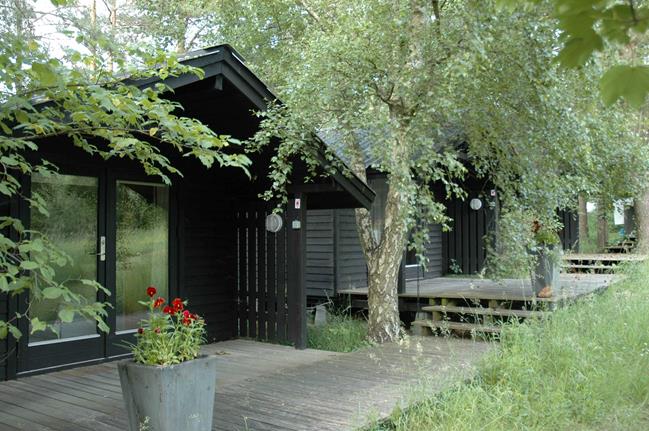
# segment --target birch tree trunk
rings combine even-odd
[[[379,343],[396,340],[400,336],[401,326],[398,307],[398,277],[401,261],[406,244],[406,232],[400,212],[402,210],[400,193],[393,188],[389,186],[385,212],[385,224],[379,244],[374,247],[364,249],[368,267],[368,334],[371,340]],[[373,239],[368,237],[372,235],[370,214],[358,214],[364,210],[357,210],[357,224],[364,244],[371,244]]]
[[[635,221],[637,237],[638,242],[636,248],[639,253],[645,253],[649,252],[649,187],[635,199]]]

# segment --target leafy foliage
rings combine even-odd
[[[205,165],[236,166],[246,169],[250,162],[244,155],[223,150],[236,142],[217,134],[196,120],[178,115],[182,107],[164,97],[171,90],[163,83],[139,87],[137,81],[152,78],[162,79],[188,73],[201,75],[202,71],[184,66],[173,57],[161,52],[127,51],[124,56],[111,55],[112,70],[103,69],[97,55],[68,51],[65,61],[51,57],[33,36],[29,14],[5,16],[5,25],[14,30],[0,33],[4,50],[0,58],[0,196],[4,203],[22,198],[29,203],[32,212],[37,211],[47,217],[48,211],[42,197],[37,194],[27,194],[24,189],[25,180],[35,173],[46,176],[56,175],[57,168],[47,161],[34,156],[44,145],[61,147],[61,151],[75,147],[93,157],[129,159],[139,163],[147,174],[156,176],[169,185],[172,175],[182,175],[170,163],[165,153],[175,151],[182,155],[197,158]],[[102,331],[108,329],[103,321],[106,304],[91,303],[55,279],[58,268],[72,263],[70,257],[59,250],[42,233],[25,227],[20,220],[5,215],[0,218],[0,294],[18,295],[25,294],[33,301],[63,297],[67,305],[59,312],[60,321],[69,322],[77,314],[96,319]],[[30,318],[28,311],[0,324],[0,339],[10,333],[17,338],[21,335],[16,325],[17,319]],[[32,331],[45,329],[43,322],[33,317],[31,321]],[[74,280],[107,292],[93,280]]]
[[[556,20],[556,27],[561,32],[562,44],[557,59],[564,66],[574,68],[583,66],[599,52],[604,51],[608,46],[612,49],[627,48],[627,51],[635,52],[637,45],[641,45],[649,27],[649,7],[644,1],[614,0],[596,0],[592,1],[570,0],[549,0],[553,7],[552,15]],[[608,106],[621,98],[626,100],[632,107],[639,108],[644,104],[649,88],[649,81],[645,65],[629,64],[618,64],[609,68],[602,76],[600,82],[600,89],[603,99]],[[620,58],[623,63],[643,61],[642,53],[632,54],[630,58]],[[513,11],[523,3],[515,0],[499,0]],[[526,0],[535,7],[547,1],[543,0]]]
[[[282,195],[289,177],[291,158],[312,159],[312,152],[296,132],[305,127],[321,131],[324,137],[334,137],[334,148],[348,161],[352,171],[364,178],[366,158],[372,160],[372,167],[388,174],[387,218],[380,235],[374,235],[370,214],[357,210],[357,223],[371,278],[399,258],[410,234],[422,260],[429,224],[447,222],[444,199],[462,194],[461,181],[469,167],[477,177],[489,179],[497,190],[501,214],[509,219],[500,226],[511,226],[511,232],[499,231],[499,240],[512,240],[493,249],[497,253],[507,249],[520,255],[515,259],[491,259],[491,263],[520,262],[533,238],[528,226],[534,218],[548,225],[557,225],[556,209],[573,207],[577,192],[593,192],[612,198],[629,193],[638,185],[637,175],[647,168],[638,136],[632,126],[636,118],[616,106],[607,110],[593,92],[602,65],[589,63],[579,70],[561,70],[556,64],[562,42],[548,2],[539,2],[535,8],[508,11],[496,8],[495,1],[306,1],[280,1],[265,5],[257,2],[225,2],[221,12],[226,40],[236,40],[238,48],[262,77],[269,81],[285,104],[280,112],[267,112],[254,145],[266,145],[275,137],[280,138],[280,152],[275,161],[276,175],[273,193]],[[386,271],[379,284],[396,288],[396,273]],[[440,185],[443,193],[434,194],[428,184]],[[370,310],[370,334],[374,329]],[[377,296],[391,297],[382,290]]]

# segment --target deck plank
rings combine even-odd
[[[421,280],[407,280],[405,292],[399,294],[400,298],[461,299],[479,299],[490,300],[538,302],[560,302],[573,300],[582,296],[598,292],[606,288],[617,276],[609,274],[561,274],[560,278],[561,286],[555,290],[553,297],[549,298],[539,298],[532,292],[530,279],[512,279],[494,280],[475,278],[443,277]],[[362,297],[367,297],[367,288],[341,289],[338,294]]]
[[[213,429],[221,431],[243,430],[270,431],[330,430],[353,429],[364,424],[370,415],[386,415],[401,400],[408,395],[408,389],[424,376],[434,379],[438,389],[455,379],[466,377],[475,362],[492,345],[469,340],[413,337],[406,343],[377,346],[346,354],[310,350],[298,351],[291,347],[261,343],[247,340],[235,340],[206,346],[205,352],[220,353]],[[115,363],[107,363],[23,378],[18,380],[0,383],[0,430],[51,431],[91,430],[96,431],[114,431],[126,429],[126,418]]]

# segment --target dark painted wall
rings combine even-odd
[[[325,297],[334,295],[337,289],[343,289],[367,287],[367,267],[360,243],[357,231],[354,210],[346,209],[337,210],[309,210],[307,226],[307,292],[309,296]],[[408,268],[407,278],[433,278],[443,275],[443,246],[441,225],[433,225],[430,231],[430,241],[426,247],[429,261],[426,272],[422,274],[421,269],[416,267]]]
[[[495,229],[495,212],[490,206],[490,199],[481,193],[471,191],[465,200],[456,199],[447,202],[447,214],[450,219],[450,230],[443,233],[445,259],[442,273],[453,273],[472,274],[483,270],[486,254],[486,234]],[[472,198],[480,198],[483,205],[479,210],[472,210],[469,203]]]
[[[563,224],[563,228],[559,232],[559,234],[562,244],[564,250],[572,250],[576,248],[578,240],[579,228],[578,216],[576,212],[565,210],[560,210],[558,213],[559,221]]]
[[[336,285],[337,289],[342,289],[363,287],[367,287],[367,265],[362,250],[357,230],[354,210],[335,210],[335,230],[336,238],[335,245]],[[309,246],[307,243],[307,250]]]
[[[188,299],[190,308],[195,312],[204,317],[207,324],[208,336],[209,341],[230,339],[236,336],[234,322],[236,318],[235,288],[236,278],[237,239],[234,224],[234,210],[232,201],[206,184],[201,186],[191,180],[182,185],[179,200],[179,220],[178,233],[180,241],[178,260],[180,295]],[[204,198],[211,195],[210,199]]]
[[[9,339],[0,340],[0,381],[7,379],[7,361],[3,360],[7,354]],[[0,320],[7,322],[8,317],[8,299],[6,294],[0,293]],[[5,217],[10,215],[10,208],[9,201],[3,194],[0,198],[0,217]],[[3,231],[3,235],[7,235],[7,231]]]
[[[335,245],[334,224],[334,210],[308,210],[307,215],[307,256],[306,279],[307,295],[312,296],[331,296],[334,292],[335,273],[334,268],[334,249]]]
[[[421,278],[425,279],[439,277],[443,275],[443,235],[441,225],[436,224],[430,226],[428,234],[429,236],[429,241],[426,245],[426,251],[425,255],[428,260],[425,271],[424,271],[422,266],[406,266],[405,271],[406,280]]]

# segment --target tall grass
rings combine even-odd
[[[350,352],[369,345],[367,338],[367,321],[352,316],[347,313],[328,313],[327,323],[321,326],[309,325],[307,336],[307,343],[309,348],[339,352]]]
[[[625,268],[626,278],[613,286],[604,294],[557,311],[550,320],[506,327],[499,347],[481,363],[476,380],[459,385],[441,395],[423,394],[423,400],[394,413],[387,423],[376,425],[373,430],[642,430],[649,428],[649,263]]]

